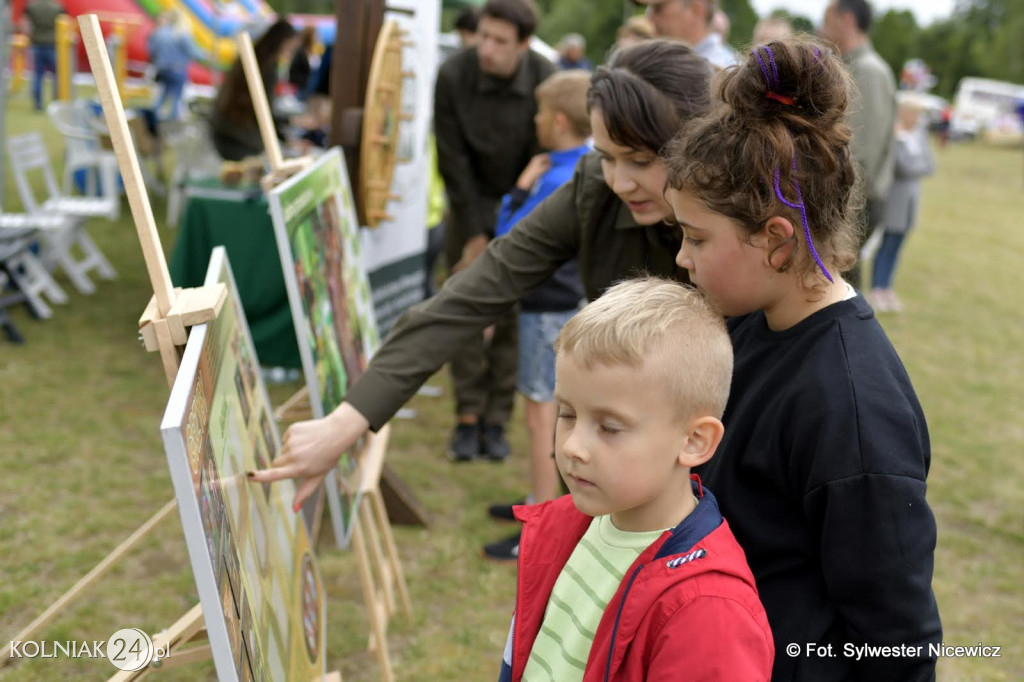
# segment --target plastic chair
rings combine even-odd
[[[177,226],[184,197],[184,189],[188,179],[204,177],[218,177],[222,161],[214,149],[205,123],[196,121],[173,124],[166,123],[161,124],[161,131],[166,143],[174,152],[175,164],[168,186],[166,224],[171,227]]]
[[[20,302],[25,302],[33,316],[43,319],[52,318],[52,311],[43,298],[44,294],[51,303],[62,304],[68,301],[67,295],[52,277],[46,268],[31,249],[39,237],[39,230],[66,228],[66,220],[59,216],[0,213],[0,292],[8,279],[20,292]]]
[[[85,100],[78,100],[73,103],[54,101],[47,106],[47,113],[54,125],[64,138],[66,149],[62,187],[64,195],[71,195],[74,174],[79,171],[86,171],[85,194],[92,197],[98,194],[98,183],[103,163],[116,163],[116,157],[113,152],[101,148],[96,130],[90,123],[93,116]]]
[[[120,200],[116,192],[116,159],[110,159],[100,163],[103,197],[69,197],[60,193],[42,137],[38,132],[8,138],[8,154],[21,202],[29,214],[64,217],[59,226],[41,230],[46,247],[42,260],[50,269],[60,264],[74,285],[81,293],[90,294],[95,292],[95,287],[87,275],[94,270],[104,279],[116,278],[116,272],[85,230],[85,220],[101,216],[115,221],[120,211]],[[29,177],[36,172],[41,173],[48,195],[41,203],[36,197]],[[71,249],[77,245],[85,257],[79,261],[72,253]]]

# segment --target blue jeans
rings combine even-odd
[[[167,102],[171,101],[171,110],[168,118],[163,120],[177,120],[180,116],[180,112],[183,90],[187,80],[187,74],[164,71],[159,74],[159,79],[162,89],[161,94],[155,107],[155,113],[158,119],[161,119],[161,112]]]
[[[897,264],[899,254],[907,233],[898,233],[885,231],[883,236],[883,240],[875,256],[874,261],[872,281],[872,287],[878,289],[890,289]]]
[[[47,70],[54,74],[54,99],[57,99],[56,54],[55,46],[32,45],[34,75],[33,82],[33,97],[35,109],[40,112],[43,108],[42,101],[42,84],[44,76]]]
[[[550,402],[554,401],[555,377],[555,355],[553,346],[562,328],[577,311],[573,310],[562,312],[520,312],[519,320],[517,379],[517,391],[534,402]]]

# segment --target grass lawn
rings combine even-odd
[[[908,311],[882,319],[917,388],[929,420],[933,452],[929,497],[940,526],[934,581],[949,645],[1002,645],[999,659],[943,659],[939,672],[942,680],[1024,680],[1024,652],[1017,638],[1024,624],[1024,601],[1019,584],[1024,548],[1024,420],[1024,326],[1017,296],[1024,249],[1024,192],[1021,152],[966,145],[938,151],[939,174],[927,181],[919,228],[908,241],[896,284]],[[94,222],[90,232],[119,272],[119,280],[100,283],[97,295],[81,296],[62,278],[72,300],[45,323],[33,320],[20,308],[11,314],[28,341],[19,347],[0,339],[0,642],[6,642],[173,496],[158,427],[168,394],[158,355],[146,353],[137,340],[137,319],[152,294],[127,204],[118,223]],[[496,678],[514,596],[514,567],[489,564],[478,557],[478,547],[514,530],[486,520],[486,504],[520,497],[526,485],[526,442],[521,409],[514,420],[512,461],[502,465],[479,463],[455,466],[442,456],[451,422],[448,381],[440,374],[431,383],[445,387],[445,398],[414,398],[418,418],[394,423],[389,461],[436,517],[431,530],[396,528],[415,610],[413,621],[393,620],[388,641],[399,680],[490,680]],[[105,640],[117,629],[134,626],[154,634],[192,607],[197,598],[177,515],[157,528],[137,550],[34,640]],[[352,555],[335,550],[325,535],[320,559],[328,594],[328,669],[340,669],[346,682],[378,679],[376,664],[366,649],[367,626]],[[104,679],[116,671],[106,660],[21,660],[0,670],[1,680]],[[27,96],[19,95],[8,106],[8,135],[42,129],[59,169],[63,144],[45,117],[31,114]],[[162,674],[166,680],[213,679],[209,662]],[[6,210],[19,210],[13,179],[7,172]],[[272,387],[272,399],[282,401],[296,385]],[[175,231],[160,229],[166,251],[174,245]],[[164,215],[163,201],[154,199],[154,215]]]

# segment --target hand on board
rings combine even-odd
[[[334,412],[324,418],[295,423],[287,429],[283,437],[281,451],[271,464],[271,468],[247,473],[249,481],[267,483],[288,478],[300,478],[304,479],[298,487],[292,509],[297,512],[317,489],[344,452],[350,449],[358,438],[367,432],[370,423],[357,410],[344,401]]]

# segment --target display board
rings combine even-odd
[[[334,148],[303,170],[267,193],[313,415],[319,418],[331,413],[343,400],[349,387],[361,375],[380,342],[367,274],[361,257],[359,229],[351,186],[340,149]],[[349,541],[360,487],[357,459],[346,452],[325,482],[337,541],[343,548]]]
[[[205,285],[226,284],[228,298],[215,320],[192,328],[161,426],[161,430],[188,551],[219,680],[312,680],[325,674],[325,606],[323,584],[305,525],[290,506],[297,488],[291,479],[263,485],[248,482],[245,472],[268,467],[280,448],[280,438],[225,250],[218,246],[212,252]]]

